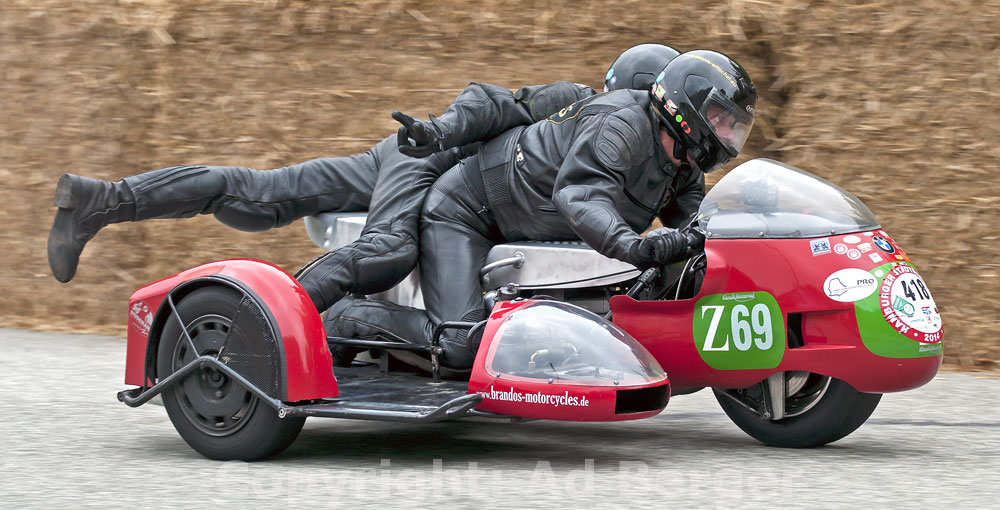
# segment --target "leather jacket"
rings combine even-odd
[[[581,239],[604,255],[631,263],[629,249],[658,215],[665,226],[678,227],[696,211],[704,195],[704,174],[688,165],[676,166],[670,162],[660,141],[659,124],[651,110],[648,92],[633,90],[619,90],[586,98],[562,109],[545,120],[526,127],[514,128],[483,145],[478,154],[488,205],[507,241]]]

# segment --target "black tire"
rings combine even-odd
[[[237,383],[217,371],[196,369],[193,373],[162,393],[163,402],[170,420],[182,438],[195,450],[208,458],[220,460],[257,460],[280,453],[295,439],[304,424],[305,418],[279,418],[276,411]],[[227,287],[213,286],[196,289],[177,303],[177,308],[200,355],[217,353],[221,347],[241,299],[241,293]],[[170,319],[163,328],[157,352],[157,374],[161,380],[195,358],[184,334],[176,320]]]
[[[836,441],[848,435],[860,427],[874,411],[881,398],[881,394],[860,393],[843,380],[831,379],[829,386],[816,403],[802,414],[774,421],[764,420],[756,413],[724,394],[718,389],[714,389],[716,397],[724,411],[737,426],[752,437],[770,446],[790,448],[804,448],[820,446]]]

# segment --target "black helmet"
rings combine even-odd
[[[670,134],[691,157],[697,167],[706,173],[716,169],[737,156],[748,136],[753,123],[757,92],[746,71],[738,63],[721,53],[705,50],[696,50],[681,54],[664,67],[657,77],[650,91],[653,108]]]
[[[642,44],[631,47],[620,54],[608,70],[605,77],[604,92],[621,89],[628,89],[647,90],[651,87],[658,72],[668,63],[680,53],[674,49],[661,44]]]

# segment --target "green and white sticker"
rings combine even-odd
[[[709,295],[698,300],[694,308],[693,334],[696,347],[701,357],[710,367],[720,370],[765,369],[775,368],[782,360],[786,345],[783,315],[775,298],[769,293],[761,291]]]
[[[894,358],[915,358],[941,355],[943,331],[941,316],[926,284],[911,264],[904,263],[890,263],[871,270],[874,276],[880,278],[878,292],[855,302],[856,318],[864,345],[876,355]]]

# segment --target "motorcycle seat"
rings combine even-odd
[[[577,288],[617,283],[636,277],[640,271],[630,264],[603,256],[581,241],[525,241],[497,245],[492,248],[480,273],[484,292],[513,284],[522,289],[546,289]],[[326,251],[331,251],[351,243],[359,237],[366,218],[365,213],[321,213],[305,218],[307,234],[315,244]],[[423,307],[417,269],[409,277],[393,289],[373,297],[384,299],[406,306]]]

